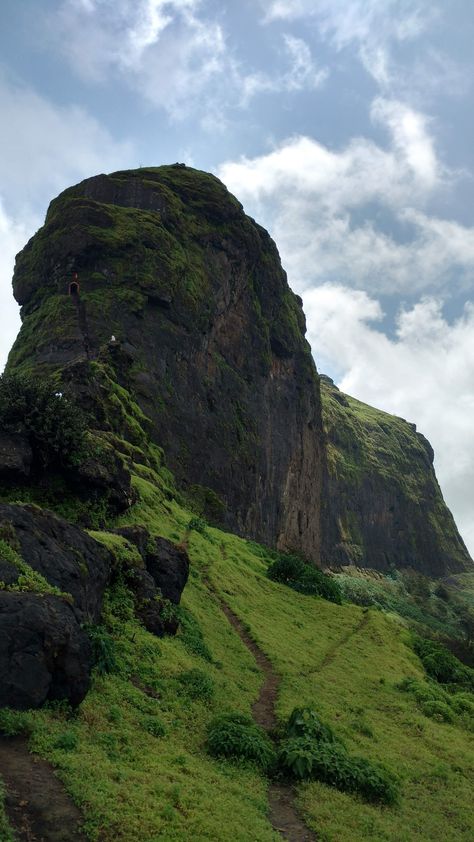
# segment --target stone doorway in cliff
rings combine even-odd
[[[74,279],[69,285],[69,295],[73,297],[78,297],[79,295],[80,286],[78,281]]]

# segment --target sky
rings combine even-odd
[[[474,5],[471,0],[251,0],[41,0],[1,0],[0,13],[0,369],[19,328],[19,312],[10,292],[14,257],[42,223],[49,202],[61,189],[99,172],[179,161],[217,174],[256,220],[265,226],[276,240],[291,287],[303,297],[310,340],[318,369],[355,397],[414,422],[433,444],[438,479],[466,543],[474,555],[474,204],[473,81]]]

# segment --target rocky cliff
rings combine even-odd
[[[425,437],[416,431],[415,425],[369,406],[341,392],[328,377],[321,375],[321,386],[324,424],[327,439],[328,482],[327,561],[332,566],[353,564],[386,572],[396,568],[410,567],[430,576],[441,576],[472,566],[467,550],[459,534],[452,516],[443,499],[433,468],[433,450]]]
[[[188,500],[198,500],[205,516],[231,530],[275,547],[296,550],[320,565],[358,564],[386,570],[393,566],[412,566],[434,576],[462,569],[471,562],[435,480],[430,445],[409,425],[345,397],[327,380],[323,387],[325,430],[322,423],[319,379],[305,337],[305,321],[300,299],[290,291],[275,245],[265,230],[245,215],[239,203],[215,177],[180,165],[99,175],[65,191],[51,203],[44,225],[18,256],[13,280],[15,296],[22,307],[23,327],[9,357],[8,370],[55,374],[71,385],[99,428],[138,449],[151,440],[163,448],[167,463]],[[96,472],[93,465],[87,472],[88,483]]]
[[[239,203],[215,177],[179,165],[96,176],[66,191],[51,203],[44,226],[18,255],[13,282],[15,295],[22,308],[23,327],[9,358],[8,370],[59,371],[78,388],[101,427],[114,426],[114,404],[109,390],[126,389],[150,422],[147,433],[165,450],[167,462],[180,484],[209,503],[213,517],[231,529],[266,543],[297,550],[319,562],[321,489],[324,470],[318,377],[305,336],[305,323],[301,301],[290,291],[275,245],[265,230],[245,215]],[[117,431],[129,440],[134,438],[133,424]],[[108,396],[96,388],[99,376],[107,380]]]

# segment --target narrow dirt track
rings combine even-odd
[[[21,737],[0,738],[0,776],[4,782],[6,790],[5,806],[8,819],[18,842],[86,842],[86,837],[82,831],[82,815],[65,790],[49,763],[29,752],[26,738]]]
[[[242,622],[222,598],[206,576],[206,582],[209,588],[214,595],[227,619],[239,635],[242,641],[253,655],[264,676],[264,681],[257,699],[253,706],[252,711],[254,720],[267,731],[271,732],[277,724],[275,709],[279,685],[279,676],[274,672],[271,662],[250,636]],[[292,787],[283,783],[270,783],[268,794],[270,811],[269,818],[273,827],[282,837],[290,842],[317,842],[317,837],[306,825],[296,809],[295,802],[295,793]]]

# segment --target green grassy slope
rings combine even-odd
[[[109,596],[104,618],[114,641],[115,672],[95,677],[93,688],[76,714],[58,706],[15,716],[30,728],[32,747],[51,760],[86,817],[86,828],[91,840],[138,842],[201,840],[277,840],[267,817],[266,779],[249,767],[211,759],[205,752],[205,727],[215,713],[232,708],[248,713],[262,680],[253,658],[223,615],[209,582],[242,620],[282,678],[276,713],[283,719],[295,705],[308,704],[316,709],[354,753],[381,760],[402,779],[401,806],[391,808],[372,806],[316,782],[299,786],[300,808],[321,839],[342,842],[358,840],[471,840],[474,829],[470,785],[474,771],[474,736],[460,724],[441,723],[422,714],[413,696],[395,687],[406,676],[424,677],[420,662],[406,643],[409,635],[401,623],[373,609],[366,610],[349,604],[340,606],[296,593],[267,579],[265,552],[248,542],[208,527],[203,534],[186,529],[192,515],[159,488],[164,484],[150,469],[136,464],[135,486],[141,498],[119,523],[144,523],[151,531],[177,541],[186,541],[192,565],[182,604],[194,617],[194,632],[182,632],[175,638],[158,640],[143,630],[132,616],[129,592],[119,586]],[[196,632],[196,623],[202,632],[204,644]],[[108,534],[95,535],[110,543]]]

